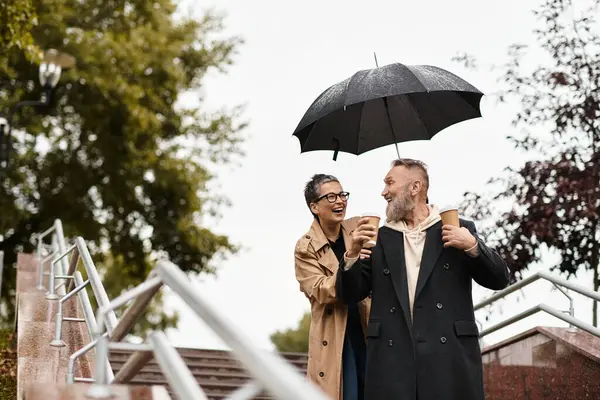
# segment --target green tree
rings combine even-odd
[[[468,193],[464,206],[467,213],[477,219],[498,221],[483,233],[495,239],[497,249],[511,268],[513,280],[521,279],[523,272],[542,260],[548,249],[561,257],[551,268],[570,277],[583,270],[592,271],[593,278],[591,284],[595,292],[599,287],[600,247],[600,33],[596,19],[600,2],[595,0],[574,7],[572,2],[561,0],[545,0],[534,12],[539,21],[535,33],[537,47],[515,44],[510,47],[506,64],[501,67],[500,79],[502,86],[499,99],[503,101],[515,101],[519,106],[513,125],[521,131],[509,138],[519,152],[527,154],[530,158],[523,166],[514,169],[508,168],[504,175],[491,181],[492,191],[486,194]],[[597,327],[597,303],[593,303],[593,324]],[[463,55],[458,58],[473,65],[473,58]],[[535,68],[525,67],[531,61]]]
[[[234,162],[241,154],[244,123],[240,121],[241,108],[216,111],[187,107],[178,101],[183,93],[198,94],[205,74],[212,69],[224,72],[242,40],[223,36],[223,18],[210,11],[198,21],[179,16],[172,0],[93,1],[54,0],[37,2],[38,23],[32,30],[33,39],[42,49],[55,48],[74,55],[78,67],[64,72],[47,110],[22,109],[15,121],[11,164],[0,176],[0,249],[5,251],[5,263],[14,263],[16,251],[33,251],[31,235],[49,228],[54,218],[62,219],[67,237],[81,236],[86,239],[93,257],[103,274],[110,298],[145,279],[157,258],[166,256],[187,273],[214,273],[217,262],[237,250],[226,236],[214,233],[204,222],[206,218],[218,216],[226,199],[209,190],[214,164]],[[21,49],[15,47],[6,55],[8,62],[0,71],[0,112],[5,113],[19,100],[38,100],[41,90],[37,82],[38,66],[31,63]],[[151,326],[165,327],[175,324],[176,316],[163,313],[158,300],[147,315],[142,331]],[[14,269],[5,267],[5,283],[14,290]],[[14,291],[5,287],[2,293],[4,301],[14,302]]]
[[[3,0],[0,4],[0,51],[4,56],[10,48],[16,47],[25,51],[30,58],[34,58],[39,53],[37,48],[34,44],[31,32],[37,21],[34,7],[31,0]],[[7,61],[3,56],[1,63]]]
[[[309,334],[311,318],[311,312],[306,312],[300,320],[296,329],[288,329],[284,331],[277,331],[270,336],[271,341],[279,352],[297,352],[306,353],[308,352]]]

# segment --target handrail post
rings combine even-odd
[[[95,378],[94,382],[85,396],[92,398],[101,399],[112,397],[112,391],[107,384],[106,373],[106,361],[109,354],[108,341],[108,334],[103,334],[104,326],[104,316],[105,310],[104,308],[100,308],[97,315],[97,321],[96,342],[95,346],[96,350],[96,363],[94,377]]]
[[[41,234],[38,238],[37,250],[38,270],[38,280],[36,288],[39,291],[44,291],[45,289],[44,284],[43,286],[44,268],[44,264],[42,256],[42,239]]]
[[[71,355],[69,359],[67,371],[67,383],[71,384],[75,382],[74,377],[74,371],[75,361],[80,357],[87,353],[90,350],[96,346],[98,339],[95,339]],[[108,334],[107,332],[102,335],[102,337],[106,337]]]
[[[55,293],[56,289],[55,285],[56,279],[56,264],[61,261],[66,260],[66,256],[77,247],[74,245],[67,249],[62,250],[60,254],[52,260],[51,264],[49,280],[49,291],[47,292],[46,299],[51,300],[56,300],[60,297]],[[65,276],[59,273],[58,276]]]
[[[56,317],[56,321],[55,338],[51,341],[50,345],[54,347],[63,347],[67,345],[62,339],[63,308],[63,304],[72,297],[81,291],[90,282],[87,279],[84,283],[78,286],[73,290],[59,300],[58,303]]]
[[[46,294],[45,298],[49,300],[56,300],[60,297],[55,293],[55,270],[56,260],[52,260],[51,263],[50,267],[49,284],[48,292]]]
[[[76,270],[79,259],[79,250],[77,246],[75,245],[68,268],[66,272],[67,275],[73,275]],[[72,290],[72,286],[77,286],[75,281],[74,280],[70,280],[67,284],[66,288],[68,292],[69,291]]]
[[[67,250],[62,223],[61,219],[56,219],[54,223],[57,241],[57,246],[60,253],[65,253]],[[61,266],[59,267],[59,271],[60,275],[65,275],[68,269],[69,264],[67,258],[61,258]],[[61,289],[59,294],[64,295],[65,289]]]
[[[569,308],[568,312],[570,316],[574,318],[574,302],[572,297],[568,293],[568,289],[564,290],[557,284],[553,282],[552,281],[553,286],[557,289],[568,298],[569,302]],[[577,331],[574,325],[570,323],[569,324],[569,328],[566,330],[570,332],[575,332]]]

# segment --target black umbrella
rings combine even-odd
[[[351,77],[328,88],[312,104],[300,122],[293,135],[298,137],[301,144],[301,152],[320,150],[334,150],[334,161],[339,151],[358,155],[377,148],[394,143],[400,158],[397,143],[416,140],[428,140],[445,128],[456,123],[481,116],[479,105],[483,93],[467,82],[448,71],[432,66],[409,66],[396,63],[381,67],[357,72]]]

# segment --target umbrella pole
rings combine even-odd
[[[398,159],[402,158],[400,157],[398,145],[394,130],[394,129],[389,111],[389,109],[387,97],[383,97],[383,100],[386,112],[387,117],[390,127],[391,132],[393,137],[394,143],[396,150]]]

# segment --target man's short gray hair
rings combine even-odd
[[[306,183],[304,191],[305,200],[308,207],[312,214],[316,217],[310,208],[310,204],[316,201],[320,196],[320,189],[321,185],[331,182],[340,182],[335,176],[326,174],[314,174],[310,180]]]
[[[410,170],[414,169],[418,169],[421,173],[423,177],[423,183],[427,192],[429,185],[429,177],[427,169],[427,165],[423,162],[419,160],[412,159],[406,158],[400,158],[392,161],[391,166],[393,167],[402,166]]]

